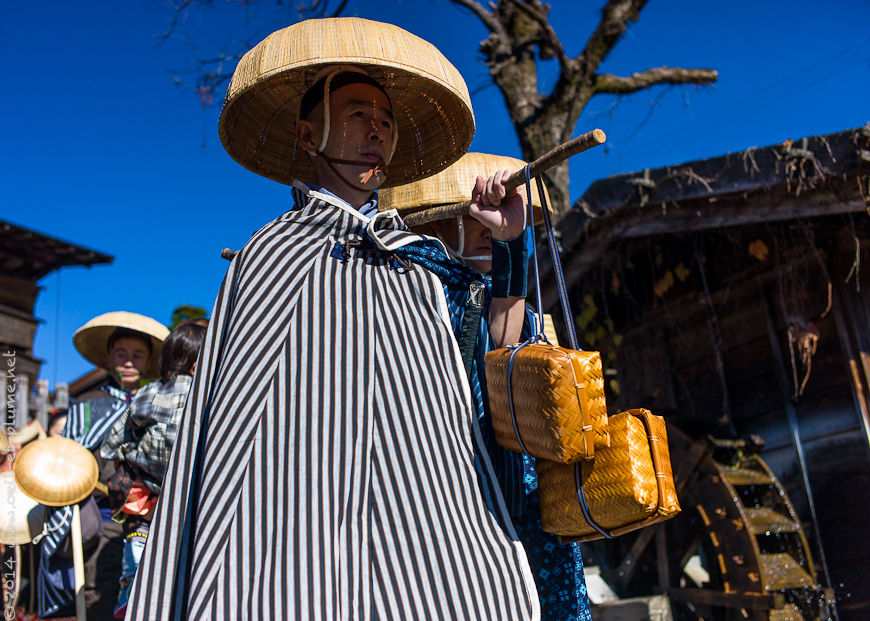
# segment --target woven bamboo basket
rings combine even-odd
[[[619,535],[674,517],[680,510],[672,473],[664,419],[644,409],[635,409],[609,417],[611,445],[596,452],[594,462],[571,465],[537,461],[541,515],[544,530],[571,541],[588,541],[604,537],[585,520],[579,504],[575,469],[579,468],[585,496],[592,518],[613,535]]]
[[[307,154],[296,145],[295,127],[301,98],[324,67],[344,65],[359,68],[381,84],[391,101],[398,130],[398,142],[383,187],[404,184],[434,174],[454,162],[467,151],[473,137],[475,124],[467,86],[457,69],[430,43],[394,25],[358,18],[345,17],[307,20],[272,33],[242,57],[229,85],[219,123],[219,135],[226,150],[235,160],[253,172],[287,185],[297,178],[304,181],[313,180],[313,170]]]
[[[380,210],[395,209],[403,216],[426,208],[463,202],[471,199],[471,192],[478,176],[486,179],[499,170],[507,169],[513,172],[521,169],[527,164],[522,160],[512,157],[470,152],[464,155],[456,162],[441,172],[409,184],[389,188],[379,191],[379,206]],[[531,183],[531,203],[535,210],[535,223],[542,221],[541,204],[536,183]],[[549,196],[545,189],[547,204],[550,205]]]
[[[560,344],[552,315],[545,313],[543,316],[543,324],[542,331],[550,343],[557,346]]]
[[[487,386],[493,427],[497,442],[507,449],[518,452],[527,452],[537,458],[567,464],[594,458],[596,448],[609,446],[608,424],[601,359],[598,352],[573,350],[543,343],[536,343],[524,347],[515,355],[511,377],[516,429],[510,411],[507,382],[510,349],[504,348],[487,353],[485,357]]]

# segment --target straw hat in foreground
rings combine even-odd
[[[107,347],[110,336],[118,328],[124,328],[140,332],[151,340],[152,350],[147,365],[141,373],[142,377],[149,379],[158,377],[157,365],[163,341],[168,337],[169,331],[166,327],[155,320],[146,316],[135,313],[122,311],[116,311],[103,314],[92,319],[76,331],[73,339],[74,345],[82,356],[97,367],[105,369],[108,351]]]
[[[0,493],[4,501],[4,508],[0,513],[0,543],[11,545],[21,545],[31,543],[34,538],[41,533],[46,513],[46,507],[24,494],[18,487],[15,481],[14,475],[12,471],[0,473]]]
[[[24,447],[18,455],[14,463],[15,481],[22,492],[39,503],[50,506],[60,506],[78,503],[92,492],[98,480],[98,466],[93,454],[81,445],[70,439],[59,437],[50,437],[33,442]]]
[[[287,185],[295,179],[313,180],[314,171],[307,154],[296,144],[295,127],[301,98],[325,67],[332,65],[350,66],[363,71],[381,85],[391,100],[399,138],[383,187],[405,184],[438,172],[456,160],[469,148],[474,132],[474,117],[466,84],[457,69],[430,43],[394,25],[359,18],[346,17],[306,20],[273,33],[244,55],[237,66],[228,89],[219,123],[220,139],[230,156],[249,170]]]
[[[522,160],[511,157],[471,152],[464,155],[450,167],[434,175],[406,185],[379,190],[379,210],[396,209],[402,216],[426,208],[463,202],[471,199],[471,192],[478,175],[486,179],[499,170],[505,169],[513,171],[522,169],[527,164]],[[541,222],[541,201],[538,194],[536,181],[531,182],[532,204],[535,209],[535,222]],[[546,198],[549,206],[549,197],[545,187]]]

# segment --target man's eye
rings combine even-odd
[[[388,121],[383,121],[382,124],[387,130],[391,129],[392,125],[392,123]]]

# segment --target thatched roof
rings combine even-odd
[[[558,225],[561,236],[562,258],[566,281],[571,285],[594,265],[608,248],[620,239],[736,226],[745,224],[806,218],[866,211],[870,206],[870,129],[870,123],[862,128],[821,136],[809,137],[766,147],[752,147],[737,153],[611,177],[594,182]],[[547,265],[542,275],[546,281],[551,276]]]

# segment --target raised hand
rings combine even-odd
[[[505,190],[504,183],[514,171],[506,170],[499,170],[488,179],[478,176],[472,192],[469,214],[489,229],[493,239],[501,241],[508,241],[519,237],[526,225],[525,204],[525,189],[521,187],[516,189],[508,196]]]

